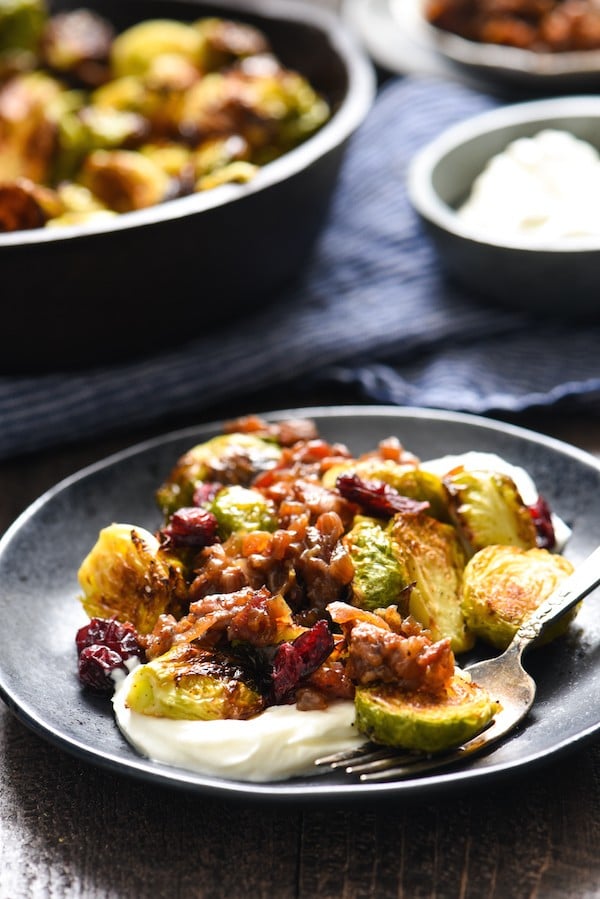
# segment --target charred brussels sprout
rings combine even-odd
[[[109,76],[109,56],[114,34],[113,28],[105,19],[89,10],[83,8],[53,15],[47,23],[42,38],[40,49],[43,62],[51,69],[59,74],[72,77],[87,86],[95,86],[104,82]]]
[[[273,508],[263,495],[257,491],[237,485],[230,485],[219,491],[208,508],[216,517],[219,529],[219,535],[223,540],[235,532],[267,531],[271,532],[276,529],[278,522]]]
[[[441,751],[463,743],[473,737],[487,726],[499,709],[498,705],[485,690],[457,673],[445,690],[432,694],[424,692],[408,692],[394,686],[359,687],[355,694],[356,723],[357,729],[372,741],[386,745],[429,753]]]
[[[410,593],[409,612],[426,628],[431,631],[433,640],[449,637],[453,651],[457,653],[464,651],[473,645],[473,637],[467,630],[461,607],[461,595],[462,577],[466,559],[459,537],[455,529],[424,514],[414,516],[397,515],[393,521],[391,532],[397,551],[405,582],[414,585]]]
[[[373,610],[386,607],[392,604],[400,605],[400,598],[403,590],[409,586],[403,575],[403,570],[397,557],[396,547],[387,528],[379,521],[367,517],[357,516],[351,529],[344,539],[344,544],[349,552],[354,568],[354,576],[352,582],[352,604],[364,609]]]
[[[443,480],[449,492],[452,515],[467,544],[473,552],[492,544],[512,545],[525,549],[536,547],[537,539],[536,529],[530,511],[523,501],[514,481],[506,474],[489,471],[474,471],[458,470],[445,476]]]
[[[12,182],[4,184],[0,183],[0,232],[6,232],[32,229],[42,227],[55,216],[60,215],[63,211],[63,206],[58,195],[50,189],[24,178],[19,178]]]
[[[139,633],[145,634],[152,630],[159,616],[164,613],[181,614],[186,599],[186,586],[178,564],[163,552],[157,539],[145,529],[125,524],[114,524],[101,530],[97,542],[79,567],[78,578],[83,592],[81,602],[89,617],[109,618],[116,617],[119,621],[132,623]]]
[[[572,573],[574,567],[566,558],[543,549],[524,550],[514,547],[497,545],[484,548],[474,555],[468,563],[464,571],[462,608],[469,628],[479,637],[499,649],[506,649],[519,627],[531,612],[558,587],[561,581]],[[566,615],[543,636],[546,641],[565,631],[576,613],[576,609]]]
[[[236,60],[255,55],[269,52],[270,48],[269,43],[265,35],[255,28],[244,23],[216,18],[205,18],[195,21],[193,25],[201,39],[201,50],[199,59],[202,70],[206,72],[213,71],[232,64]]]
[[[240,484],[247,487],[257,474],[276,465],[281,455],[281,448],[275,443],[250,434],[238,433],[220,435],[194,447],[180,458],[167,479],[157,492],[157,502],[162,511],[168,516],[178,508],[192,505],[196,487],[203,482],[209,480],[227,484]]]
[[[171,179],[153,160],[139,153],[126,150],[98,150],[91,153],[84,162],[79,179],[105,206],[119,213],[142,209],[158,204],[168,197],[171,185]]]
[[[51,178],[55,156],[58,148],[58,123],[64,108],[67,93],[56,80],[42,73],[32,72],[13,77],[0,87],[0,169],[2,181],[7,182],[22,177],[41,184],[48,182]]]
[[[163,655],[138,668],[133,672],[126,700],[127,706],[135,712],[150,716],[174,719],[206,720],[225,719],[245,719],[250,718],[262,711],[265,704],[261,695],[252,685],[240,666],[228,656],[213,650],[202,649],[195,645],[188,643],[175,646]]]

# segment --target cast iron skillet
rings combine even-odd
[[[278,289],[299,273],[323,224],[349,138],[363,121],[373,100],[375,81],[372,66],[355,41],[334,16],[311,4],[285,0],[216,0],[210,4],[193,0],[53,0],[52,12],[86,6],[104,15],[120,30],[144,19],[167,17],[190,21],[208,14],[248,21],[264,30],[281,62],[305,74],[333,105],[333,119],[306,143],[265,167],[249,185],[231,185],[121,216],[102,225],[0,234],[0,259],[2,310],[0,372],[50,370],[122,359],[180,343],[204,329],[237,315],[250,315],[257,306],[276,301]]]

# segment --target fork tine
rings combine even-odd
[[[407,764],[415,763],[417,760],[427,758],[421,754],[419,756],[407,751],[406,753],[393,752],[393,750],[388,750],[385,754],[381,753],[380,757],[372,760],[367,759],[346,765],[346,772],[349,774],[357,774],[376,772],[385,772],[389,769]]]
[[[378,759],[384,755],[389,756],[392,751],[389,747],[376,747],[372,744],[364,744],[363,746],[343,751],[319,758],[313,763],[317,766],[327,766],[331,768],[345,767],[349,763],[354,761],[365,762]]]
[[[496,742],[499,738],[493,731],[493,725],[467,742],[447,752],[429,755],[413,755],[411,760],[400,757],[400,764],[394,765],[398,758],[391,760],[391,764],[384,769],[376,767],[371,768],[367,765],[362,766],[360,777],[361,781],[371,781],[386,778],[402,778],[441,769],[457,763],[461,763]],[[354,773],[358,769],[354,768]]]

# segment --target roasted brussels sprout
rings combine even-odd
[[[201,37],[201,50],[199,58],[200,66],[204,72],[209,72],[231,65],[235,60],[269,52],[270,46],[266,36],[257,29],[244,23],[230,20],[225,20],[213,17],[198,20],[192,24]]]
[[[449,504],[446,490],[439,476],[410,464],[402,464],[389,459],[380,459],[376,457],[368,457],[363,459],[353,460],[334,466],[327,471],[323,479],[324,485],[333,488],[339,475],[353,473],[365,480],[381,481],[390,485],[402,495],[418,501],[427,501],[431,505],[427,513],[441,521],[450,522]]]
[[[238,485],[231,485],[220,490],[208,507],[217,519],[220,538],[225,539],[233,533],[240,531],[274,531],[277,526],[277,519],[274,510],[268,500],[260,492]]]
[[[58,195],[50,189],[24,178],[19,178],[12,182],[6,183],[0,183],[0,232],[6,232],[32,229],[42,227],[53,217],[59,215],[63,212],[63,206]]]
[[[467,470],[462,469],[451,472],[442,479],[449,492],[452,515],[469,548],[474,552],[488,545],[501,544],[516,546],[525,549],[537,547],[537,535],[535,525],[530,511],[524,503],[514,481],[507,475],[499,472]]]
[[[426,628],[430,630],[433,640],[449,637],[453,651],[457,653],[464,651],[473,645],[474,639],[467,629],[461,608],[462,575],[466,560],[459,536],[453,527],[422,513],[416,516],[397,515],[393,521],[391,532],[395,544],[405,583],[414,585],[410,593],[409,612]]]
[[[112,26],[103,18],[90,10],[84,8],[53,15],[46,23],[39,48],[42,60],[50,69],[59,74],[71,76],[86,86],[93,87],[103,83],[109,76],[109,56],[114,34]]]
[[[161,614],[170,613],[177,615],[182,613],[186,598],[186,585],[178,563],[162,550],[157,539],[145,529],[122,523],[115,523],[101,530],[96,543],[80,566],[78,577],[83,592],[81,602],[89,617],[109,618],[115,617],[122,622],[129,622],[142,634],[150,632]]]
[[[111,68],[115,77],[144,75],[157,57],[165,54],[178,55],[194,64],[200,64],[203,41],[200,32],[191,25],[168,19],[155,19],[141,22],[131,27],[117,36],[112,43],[111,56]]]
[[[80,182],[92,192],[106,207],[120,213],[147,208],[163,201],[169,196],[172,182],[168,175],[153,160],[142,154],[126,150],[99,150],[91,153],[85,160],[79,176]]]
[[[357,515],[352,528],[344,538],[343,543],[349,552],[354,568],[354,575],[351,586],[352,595],[351,600],[353,605],[369,610],[373,610],[391,605],[402,605],[402,593],[410,587],[403,575],[403,569],[397,557],[396,545],[391,536],[388,528],[381,521]]]
[[[40,0],[3,0],[0,4],[0,57],[7,52],[25,51],[36,52],[47,18],[46,4]]]
[[[445,690],[433,694],[419,691],[405,691],[395,686],[360,687],[355,691],[356,728],[374,742],[386,745],[429,753],[437,752],[459,745],[473,737],[487,726],[499,709],[497,704],[486,691],[460,674],[456,674]]]
[[[230,134],[240,135],[252,150],[251,161],[260,166],[272,160],[303,140],[324,124],[329,115],[329,108],[326,102],[320,99],[302,76],[283,68],[273,59],[260,57],[242,64],[237,68],[208,74],[186,92],[182,106],[180,128],[190,141],[200,142],[208,138]]]
[[[470,630],[485,641],[500,649],[506,649],[519,627],[531,612],[558,587],[561,581],[572,573],[574,567],[565,557],[539,548],[524,550],[516,547],[493,545],[480,550],[469,561],[464,571],[462,609]],[[543,639],[547,641],[565,631],[576,612],[576,608],[546,632]]]
[[[203,481],[210,480],[226,484],[240,484],[247,487],[255,475],[276,465],[281,455],[281,448],[275,443],[247,433],[231,433],[218,436],[191,449],[180,458],[167,479],[157,492],[157,501],[159,506],[166,515],[170,515],[179,507],[192,505],[194,492],[197,485]]]
[[[71,225],[81,224],[113,217],[118,213],[107,209],[84,187],[71,182],[66,182],[58,186],[56,192],[62,205],[62,209],[46,222],[48,227],[61,227]]]
[[[139,667],[133,672],[126,698],[126,705],[135,712],[151,716],[175,719],[204,720],[250,718],[262,711],[266,704],[260,693],[254,688],[238,663],[228,656],[215,650],[205,650],[189,642],[175,646],[166,653]]]
[[[2,182],[6,182],[20,178],[27,178],[37,183],[49,182],[58,145],[58,121],[63,109],[65,91],[56,80],[42,73],[28,72],[10,79],[0,87],[0,170]]]
[[[59,124],[60,152],[54,172],[55,180],[62,184],[75,178],[86,156],[96,150],[104,149],[109,150],[132,146],[140,143],[147,136],[147,121],[141,116],[132,112],[92,106],[86,106],[63,115]]]

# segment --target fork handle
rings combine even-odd
[[[511,646],[518,646],[521,650],[539,637],[545,628],[574,606],[593,590],[600,582],[600,546],[594,552],[583,561],[569,577],[562,582],[559,586],[521,625],[512,641]]]

